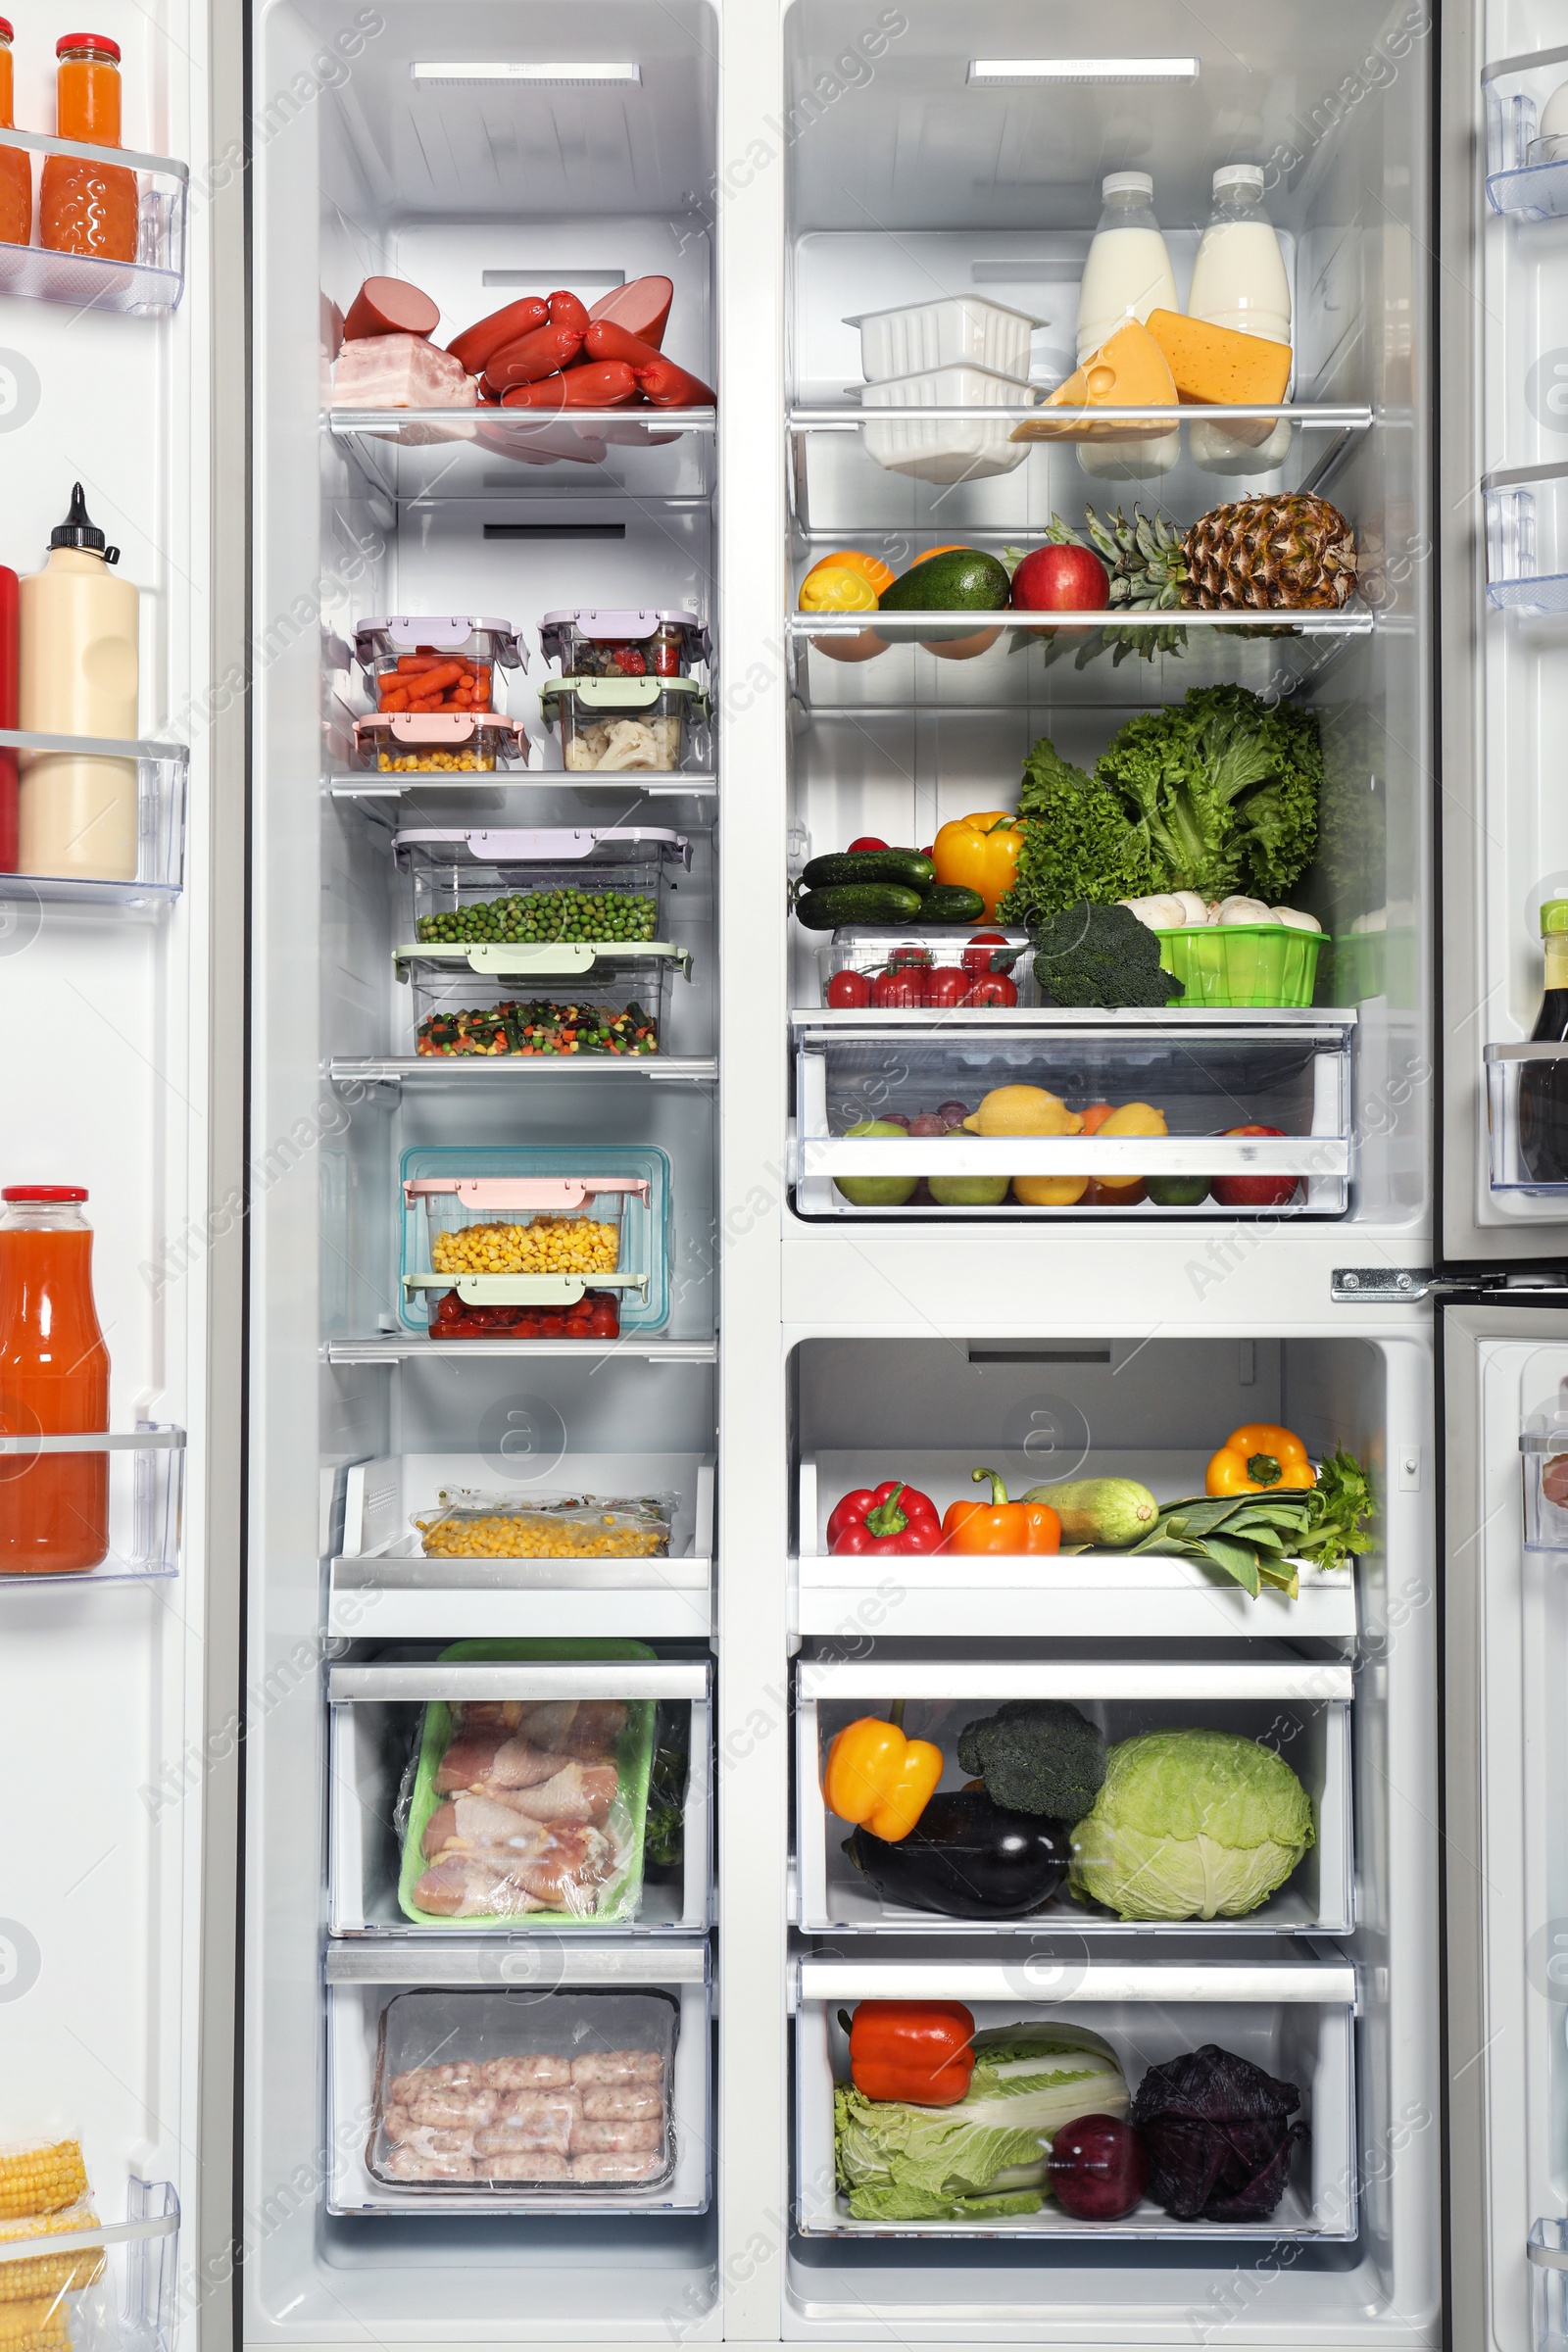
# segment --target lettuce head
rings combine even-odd
[[[1254,1910],[1288,1880],[1315,1839],[1310,1800],[1295,1772],[1274,1750],[1242,1736],[1195,1728],[1160,1731],[1131,1738],[1110,1749],[1105,1779],[1092,1809],[1073,1829],[1070,1882],[1073,1891],[1105,1904],[1127,1920],[1175,1920],[1242,1916]]]

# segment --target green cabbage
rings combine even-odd
[[[1193,1729],[1151,1733],[1127,1740],[1110,1750],[1105,1778],[1093,1808],[1072,1831],[1072,1891],[1102,1901],[1128,1920],[1238,1917],[1256,1909],[1289,1878],[1315,1839],[1310,1800],[1294,1771],[1275,1751],[1250,1740],[1224,1732]]]

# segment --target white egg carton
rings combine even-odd
[[[961,295],[852,317],[843,321],[860,330],[862,368],[870,385],[962,363],[970,363],[1022,383],[1029,376],[1031,333],[1046,322],[1008,307],[972,295]]]

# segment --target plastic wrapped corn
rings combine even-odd
[[[631,1499],[607,1499],[585,1496],[520,1501],[466,1490],[442,1491],[437,1511],[415,1513],[412,1519],[426,1557],[601,1557],[641,1558],[667,1555],[676,1497],[664,1494]]]

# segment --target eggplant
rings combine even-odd
[[[960,1790],[933,1794],[907,1838],[889,1843],[859,1826],[846,1842],[845,1851],[873,1886],[891,1903],[957,1918],[996,1919],[1020,1916],[1037,1910],[1057,1891],[1070,1858],[1068,1826],[1060,1821],[1000,1807],[983,1791]]]

